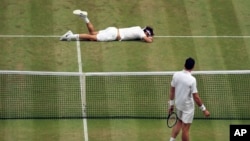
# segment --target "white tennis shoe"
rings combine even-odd
[[[74,10],[73,13],[74,14],[84,18],[87,17],[88,13],[86,11],[82,11],[78,9],[79,10]]]
[[[71,35],[73,35],[73,32],[70,30],[67,32],[62,36],[61,35],[60,41],[70,41],[70,38],[67,38]]]

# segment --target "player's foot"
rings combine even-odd
[[[79,10],[74,10],[73,13],[74,14],[79,16],[83,18],[86,18],[88,14],[86,11],[82,11],[78,9]]]
[[[70,30],[67,32],[62,36],[61,35],[60,41],[69,41],[71,39],[69,38],[68,37],[68,36],[73,35],[72,31]]]

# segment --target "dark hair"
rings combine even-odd
[[[195,64],[195,60],[192,58],[190,57],[186,59],[185,63],[185,67],[188,71],[189,70],[193,69]]]
[[[143,28],[143,31],[149,33],[149,36],[154,36],[153,28],[149,26],[147,26]]]

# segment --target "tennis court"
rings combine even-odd
[[[192,0],[170,1],[161,0],[154,2],[148,0],[134,1],[124,0],[119,2],[114,0],[105,1],[77,1],[69,0],[65,1],[59,0],[29,1],[1,0],[0,13],[0,43],[2,49],[0,53],[0,70],[18,71],[18,74],[12,75],[1,74],[0,90],[1,94],[0,117],[0,140],[7,141],[51,140],[66,141],[70,140],[95,141],[125,141],[129,140],[140,141],[169,140],[171,130],[166,125],[164,103],[167,99],[170,76],[159,77],[154,75],[150,76],[146,75],[133,77],[99,76],[93,76],[93,74],[114,72],[126,72],[130,73],[137,72],[161,72],[182,70],[184,58],[191,56],[197,60],[196,71],[249,70],[250,41],[249,30],[250,21],[248,16],[250,3],[243,0],[201,1],[197,2]],[[197,141],[202,140],[229,141],[229,124],[250,124],[249,115],[244,109],[248,107],[249,73],[242,75],[198,75],[198,89],[202,92],[201,95],[212,112],[211,119],[203,119],[200,111],[196,111],[197,115],[191,128],[190,136],[192,140]],[[86,32],[83,22],[72,14],[72,10],[81,8],[89,11],[90,20],[95,24],[97,29],[101,29],[111,25],[115,26],[152,25],[157,33],[153,44],[147,44],[135,41],[127,42],[59,42],[59,36],[70,29],[75,32]],[[83,118],[82,82],[86,82],[87,119]],[[62,75],[19,75],[24,71],[68,73]],[[80,71],[88,73],[84,80],[78,75]],[[69,73],[74,75],[67,77]]]

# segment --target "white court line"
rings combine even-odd
[[[191,36],[170,36],[158,35],[160,36],[155,36],[153,37],[160,38],[250,38],[250,36],[226,36],[228,35],[222,36],[215,36],[199,35],[195,36],[197,35]],[[0,38],[57,38],[61,37],[61,35],[0,35]]]
[[[1,38],[57,38],[61,37],[61,35],[0,35]]]
[[[82,70],[82,62],[81,57],[80,42],[81,41],[77,40],[76,45],[77,51],[77,55],[78,63],[79,73],[84,74],[80,76],[80,82],[81,96],[82,108],[83,124],[84,132],[83,130],[84,137],[84,141],[88,141],[88,134],[87,121],[86,116],[87,118],[86,109],[86,88],[85,81],[86,83],[85,75]]]
[[[155,36],[153,37],[162,38],[250,38],[250,36]]]

